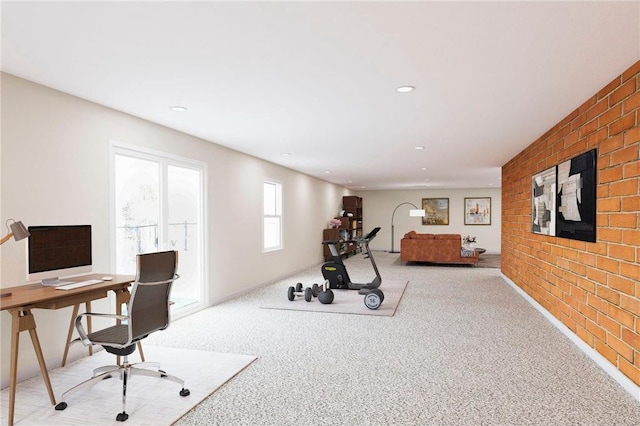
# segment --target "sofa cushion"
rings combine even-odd
[[[434,234],[421,234],[417,233],[411,237],[413,238],[411,239],[426,240],[430,240],[434,239]]]
[[[461,238],[460,234],[436,234],[435,237],[435,239],[442,240],[460,240],[461,242]]]
[[[404,238],[409,239],[432,239],[434,238],[434,234],[425,234],[417,233],[416,231],[412,230],[404,235]]]

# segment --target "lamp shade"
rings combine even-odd
[[[421,217],[425,216],[426,213],[424,209],[410,209],[409,212],[410,217]]]
[[[6,242],[12,237],[17,241],[27,238],[30,234],[28,230],[21,221],[14,221],[12,218],[6,221],[6,225],[10,232],[6,235],[0,239],[0,246]],[[13,221],[13,223],[9,224],[9,221]]]
[[[15,241],[19,241],[28,237],[30,234],[28,230],[21,221],[16,221],[9,225]]]

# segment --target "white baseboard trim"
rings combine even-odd
[[[557,328],[601,368],[635,398],[640,403],[640,387],[623,374],[603,356],[594,349],[588,345],[560,321],[511,280],[502,273],[501,274],[502,278],[516,291],[545,317],[552,324]]]
[[[214,306],[234,299],[249,293],[259,288],[269,285],[286,278],[304,271],[315,266],[318,266],[318,269],[323,262],[319,263],[317,262],[292,272],[287,273],[264,282],[256,284],[246,288],[242,289],[224,297],[215,299],[208,307]],[[290,284],[294,286],[294,283]],[[283,295],[285,294],[283,289]]]

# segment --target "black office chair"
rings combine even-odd
[[[68,393],[81,389],[105,379],[112,377],[112,373],[119,372],[122,382],[122,412],[117,415],[116,421],[125,421],[129,418],[126,409],[126,391],[129,377],[135,375],[145,375],[170,380],[181,385],[180,396],[188,396],[191,392],[184,387],[184,381],[161,370],[159,364],[146,362],[135,364],[128,363],[128,356],[135,351],[137,343],[153,332],[167,328],[169,324],[169,314],[170,292],[173,281],[179,277],[177,273],[178,255],[177,250],[137,255],[137,274],[127,306],[127,315],[120,315],[96,313],[86,313],[79,315],[76,319],[75,325],[80,335],[80,340],[85,346],[100,345],[109,353],[123,357],[123,364],[105,366],[94,370],[93,377],[77,385],[63,393],[61,402],[55,406],[56,411],[67,409],[66,397]],[[92,316],[112,318],[123,322],[87,335],[81,321],[83,316]],[[145,366],[152,368],[139,368]]]

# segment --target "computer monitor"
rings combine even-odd
[[[91,225],[56,225],[54,226],[28,226],[30,234],[27,245],[28,268],[27,272],[28,282],[41,281],[43,285],[54,286],[64,284],[59,277],[66,277],[92,272],[92,250]]]

